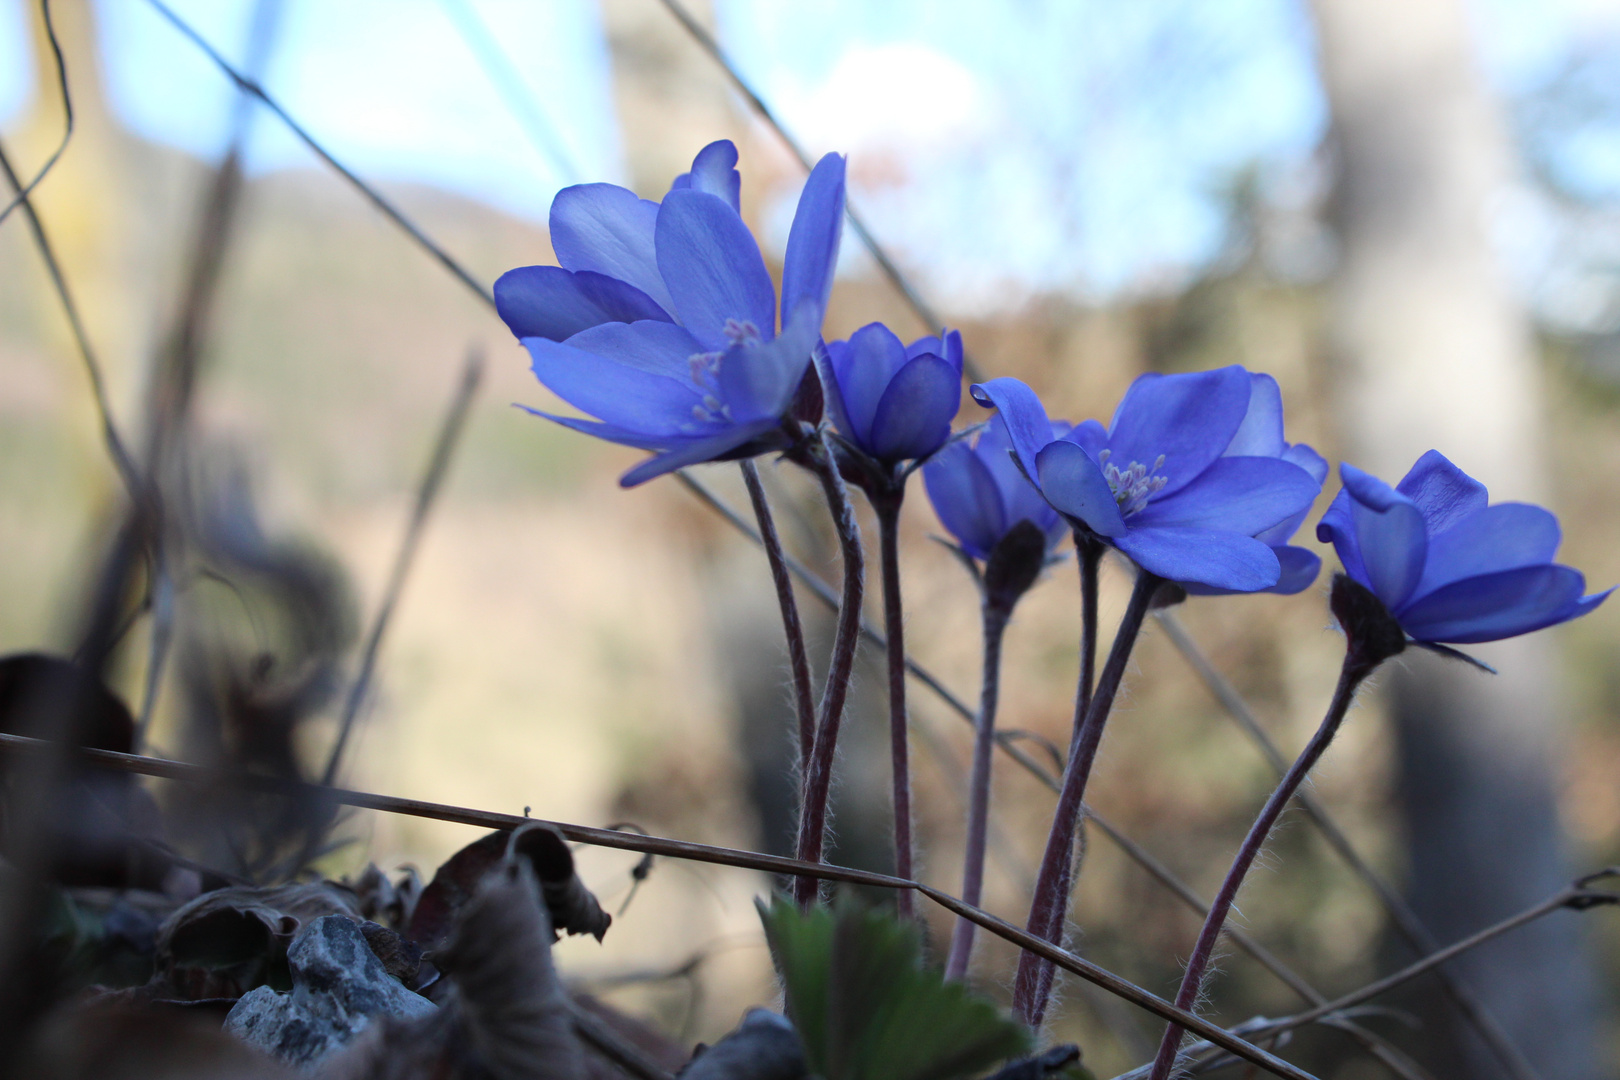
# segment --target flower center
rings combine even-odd
[[[693,420],[700,424],[717,424],[731,422],[731,408],[720,400],[718,382],[724,353],[720,351],[693,353],[688,359],[691,381],[704,394],[700,403],[693,406],[691,411]],[[728,319],[722,329],[731,346],[760,344],[762,339],[757,327],[748,320]]]
[[[723,333],[733,346],[740,345],[752,345],[759,344],[762,339],[758,328],[750,321],[745,320],[727,319],[723,329]]]
[[[1150,467],[1132,460],[1123,470],[1109,461],[1112,451],[1105,449],[1099,455],[1099,464],[1114,496],[1122,516],[1130,516],[1143,510],[1151,498],[1166,486],[1168,478],[1157,473],[1165,461],[1165,455],[1159,455]]]

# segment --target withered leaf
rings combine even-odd
[[[260,984],[287,990],[286,946],[305,923],[330,913],[359,918],[352,895],[340,888],[322,883],[297,883],[273,887],[231,887],[206,893],[175,911],[160,928],[156,942],[154,984],[161,984],[158,996],[189,1000],[238,997]]]
[[[471,899],[481,878],[501,862],[510,850],[527,858],[534,870],[554,929],[572,934],[590,933],[600,941],[612,920],[575,874],[572,855],[560,833],[553,826],[537,822],[512,830],[495,831],[464,847],[442,865],[417,902],[405,935],[429,951],[434,951],[449,933],[459,910]]]
[[[533,866],[555,930],[573,935],[588,933],[601,942],[613,918],[601,908],[596,898],[576,874],[572,853],[560,832],[553,826],[543,823],[522,825],[511,834],[511,853],[527,857]]]
[[[585,1057],[574,1028],[570,1006],[552,965],[550,951],[554,936],[532,867],[524,858],[504,858],[478,882],[459,909],[452,929],[434,957],[455,988],[438,1014],[409,1021],[387,1018],[319,1069],[321,1080],[585,1080]]]

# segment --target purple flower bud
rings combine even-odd
[[[965,439],[950,442],[922,467],[925,487],[940,521],[971,557],[987,562],[1000,543],[1021,522],[1028,521],[1044,535],[1048,553],[1069,531],[1061,518],[1022,477],[1011,456],[1012,445],[1002,424],[986,426],[971,443]]]
[[[960,334],[952,330],[939,337],[924,337],[907,346],[883,324],[872,323],[856,331],[847,341],[827,342],[827,363],[822,378],[827,387],[828,407],[839,430],[851,444],[886,466],[927,457],[943,446],[950,436],[950,426],[961,405],[962,349]]]

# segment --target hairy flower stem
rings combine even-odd
[[[1107,549],[1088,531],[1076,529],[1074,533],[1081,584],[1081,627],[1080,672],[1077,685],[1075,713],[1068,753],[1073,758],[1079,745],[1084,720],[1088,712],[1094,688],[1098,634],[1099,574],[1101,560]],[[1045,1002],[1049,1001],[1057,969],[1051,963],[1040,963],[1035,972],[1036,984],[1031,1000],[1042,1004],[1030,1022],[1037,1028],[1044,1018]],[[1074,876],[1078,871],[1075,858],[1064,861],[1057,893],[1066,899],[1071,891]],[[1053,924],[1036,931],[1052,941],[1057,941],[1066,908],[1066,901],[1053,910]]]
[[[982,606],[983,628],[983,670],[980,701],[970,779],[966,843],[961,897],[964,903],[977,907],[981,898],[987,837],[996,711],[998,702],[1002,643],[1012,604],[998,602],[987,593]],[[977,926],[974,922],[959,918],[955,926],[944,977],[950,981],[966,978]]]
[[[744,459],[739,463],[759,526],[761,542],[767,557],[781,612],[787,644],[797,718],[799,749],[799,769],[801,778],[808,769],[815,736],[815,711],[812,682],[803,629],[784,552],[757,468],[752,459]]]
[[[810,464],[821,483],[839,535],[843,567],[843,584],[832,653],[820,705],[815,742],[804,778],[797,848],[798,859],[821,863],[825,840],[828,804],[838,731],[860,636],[865,564],[855,511],[824,433],[810,446]],[[802,908],[808,908],[817,898],[819,883],[814,878],[800,877],[794,881],[794,897]]]
[[[1280,781],[1247,834],[1211,906],[1188,964],[1176,1000],[1178,1007],[1191,1011],[1202,988],[1202,982],[1224,923],[1244,879],[1288,803],[1335,736],[1361,683],[1385,660],[1407,647],[1400,627],[1371,592],[1343,574],[1337,574],[1332,585],[1330,605],[1346,636],[1347,648],[1338,683],[1326,713],[1316,733]],[[1175,1023],[1169,1024],[1155,1060],[1151,1080],[1166,1080],[1173,1069],[1184,1029]]]
[[[1086,786],[1102,735],[1132,650],[1153,599],[1164,579],[1140,570],[1130,601],[1087,709],[1066,766],[1052,826],[1037,878],[1027,931],[1055,944],[1060,937],[1067,909],[1073,845]],[[1041,968],[1049,965],[1027,951],[1021,955],[1014,988],[1014,1013],[1031,1027],[1038,1027],[1043,1017],[1052,982],[1041,979]]]
[[[892,800],[894,819],[894,852],[896,876],[909,879],[913,876],[913,856],[910,776],[906,697],[906,674],[898,543],[899,516],[904,486],[897,485],[893,491],[871,498],[879,526],[881,572],[885,626],[892,771]],[[903,918],[915,917],[915,897],[909,889],[896,894],[897,913]]]
[[[1344,718],[1357,688],[1374,668],[1354,661],[1348,653],[1331,703],[1318,730],[1274,790],[1246,836],[1211,906],[1186,968],[1175,1002],[1179,1008],[1191,1010],[1197,999],[1220,932],[1245,877],[1293,795],[1332,740]],[[1171,1023],[1163,1037],[1151,1076],[1152,1080],[1168,1080],[1184,1031],[1179,1025]]]

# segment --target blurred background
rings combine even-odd
[[[54,6],[78,127],[36,200],[104,367],[113,416],[138,454],[155,455],[184,534],[114,658],[115,688],[138,710],[150,695],[152,752],[208,760],[208,718],[259,716],[286,768],[318,774],[466,354],[481,349],[487,373],[394,615],[340,780],[371,791],[781,852],[791,824],[791,712],[775,606],[762,556],[671,479],[626,493],[614,481],[638,454],[560,430],[511,406],[557,408],[500,322],[142,0],[59,0]],[[1434,446],[1505,498],[1549,504],[1566,526],[1561,558],[1605,589],[1620,572],[1620,4],[1613,0],[1007,0],[692,1],[691,12],[809,154],[848,153],[852,205],[986,373],[1024,377],[1059,415],[1104,418],[1135,375],[1239,363],[1277,376],[1289,406],[1289,437],[1394,479]],[[545,212],[561,186],[607,179],[655,199],[709,140],[739,144],[745,214],[777,267],[804,170],[690,33],[658,0],[174,0],[177,12],[485,283],[513,266],[552,261]],[[1620,620],[1606,608],[1586,620],[1479,652],[1504,672],[1495,678],[1413,658],[1381,678],[1317,773],[1314,786],[1359,849],[1443,942],[1463,937],[1620,858]],[[72,652],[124,501],[81,362],[21,213],[0,224],[0,651]],[[1099,765],[1093,806],[1204,895],[1211,893],[1275,775],[1161,631],[1149,628]],[[685,1039],[712,1039],[774,991],[752,900],[771,882],[741,871],[660,862],[605,940],[560,945],[565,974]],[[1620,1075],[1620,921],[1561,912],[1477,952],[1457,969],[1541,1077],[1584,1080]],[[1409,961],[1384,905],[1299,816],[1243,894],[1243,925],[1318,989],[1337,994]],[[1330,697],[1341,645],[1329,627],[1324,581],[1303,596],[1196,599],[1179,618],[1291,757]],[[1158,993],[1172,995],[1200,919],[1094,831],[1074,913],[1082,952]],[[903,520],[909,649],[968,701],[977,697],[977,599],[917,488]],[[1059,742],[1069,730],[1078,618],[1071,568],[1062,565],[1023,603],[1009,637],[1001,722]],[[19,174],[30,178],[60,140],[64,116],[37,4],[0,0],[0,136]],[[925,878],[957,888],[969,725],[914,683],[919,845]],[[840,764],[837,861],[888,868],[881,655],[865,656]],[[1418,983],[1367,1022],[1443,1078],[1509,1076],[1433,984]],[[1021,922],[1051,812],[1051,793],[1003,758],[986,906]],[[366,814],[347,819],[327,872],[412,863],[426,874],[477,834],[450,824]],[[1145,1015],[1071,985],[1054,1026],[1105,1076],[1150,1057],[1161,1029]],[[907,338],[930,331],[848,231],[827,336],[882,318]],[[789,547],[834,581],[837,548],[811,487],[786,466],[765,466]],[[1226,1022],[1294,1011],[1299,998],[1244,954],[1232,952],[1209,1006]],[[1302,1032],[1297,1056],[1324,1078],[1389,1075],[1341,1032]],[[584,850],[582,872],[611,909],[630,897],[633,856]],[[987,941],[974,975],[991,994],[1004,995],[1016,955]],[[734,466],[697,471],[737,507],[745,504]],[[1116,567],[1106,581],[1103,624],[1118,620],[1128,584]],[[173,626],[164,678],[149,679],[154,626]],[[830,622],[804,595],[820,643]]]

